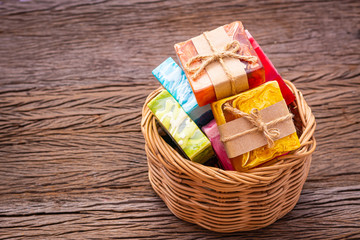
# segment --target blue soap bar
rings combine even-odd
[[[200,127],[204,126],[213,119],[213,115],[211,109],[210,104],[202,107],[199,107],[194,94],[184,72],[176,63],[171,57],[168,58],[156,68],[152,72],[153,74],[168,92],[174,97],[184,110],[196,124]]]

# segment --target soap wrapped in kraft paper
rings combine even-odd
[[[265,82],[264,69],[245,32],[241,22],[237,21],[200,35],[184,42],[179,43],[174,46],[179,59],[192,88],[199,106],[203,106],[210,103],[236,94],[259,85]]]
[[[200,108],[198,104],[193,93],[190,85],[183,70],[181,69],[171,57],[170,57],[167,59],[152,71],[153,74],[163,86],[177,101],[180,105],[195,123],[200,127],[205,125],[213,119],[213,115],[209,104]]]
[[[174,98],[170,94],[167,90],[163,90],[154,98],[148,103],[148,106],[158,120],[173,139],[179,146],[187,157],[194,162],[203,163],[213,157],[214,153],[209,140],[198,127],[189,117]]]
[[[301,147],[292,119],[292,115],[289,111],[281,93],[278,83],[275,81],[270,81],[260,86],[237,95],[212,103],[211,106],[220,132],[221,140],[224,144],[228,156],[233,166],[237,171],[241,171],[253,168],[274,158]]]

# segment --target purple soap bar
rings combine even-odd
[[[220,136],[218,128],[215,120],[213,120],[203,127],[202,128],[203,131],[209,139],[214,150],[224,169],[226,170],[230,170],[235,171],[228,157],[223,144],[220,140]]]

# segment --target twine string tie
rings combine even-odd
[[[235,134],[231,136],[225,137],[221,139],[222,142],[226,142],[245,135],[251,133],[258,131],[262,133],[266,139],[268,148],[273,147],[275,141],[280,135],[280,130],[276,128],[272,128],[270,127],[279,123],[290,119],[294,116],[290,113],[284,116],[271,121],[266,123],[263,121],[259,109],[253,108],[249,114],[243,112],[236,108],[232,107],[229,103],[224,103],[224,110],[229,112],[237,116],[243,117],[251,123],[254,127],[245,131]]]
[[[197,79],[204,69],[210,64],[214,62],[219,62],[221,65],[227,77],[230,81],[231,85],[231,91],[233,95],[236,94],[235,82],[235,78],[230,71],[224,62],[224,58],[233,58],[252,63],[255,63],[258,59],[254,56],[249,56],[237,54],[241,46],[239,42],[235,40],[229,43],[220,51],[213,46],[207,35],[207,32],[204,32],[203,35],[211,49],[212,53],[208,55],[199,55],[195,56],[188,60],[188,61],[185,65],[185,70],[193,74],[192,78]],[[201,61],[200,65],[193,67],[191,65],[199,61]]]

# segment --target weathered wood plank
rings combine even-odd
[[[73,239],[84,238],[207,239],[270,238],[353,239],[360,238],[359,224],[360,216],[360,167],[357,163],[360,158],[360,54],[359,15],[360,5],[358,1],[229,1],[225,2],[205,1],[81,1],[0,1],[0,239],[19,238],[68,238]],[[237,19],[241,20],[261,45],[283,76],[292,80],[305,96],[317,119],[318,126],[316,133],[318,145],[304,190],[295,209],[282,219],[262,230],[228,235],[213,233],[175,218],[153,191],[148,181],[146,158],[143,147],[144,143],[140,130],[141,108],[146,96],[159,85],[151,75],[151,70],[169,56],[174,57],[173,44],[198,34],[202,31]]]

